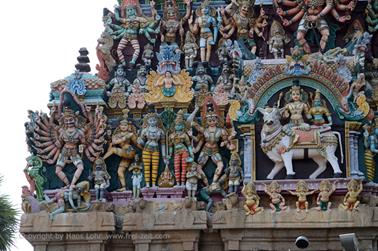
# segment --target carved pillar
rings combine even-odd
[[[358,141],[360,133],[359,130],[362,124],[358,122],[351,122],[347,121],[345,124],[345,143],[346,161],[347,175],[348,177],[359,178],[364,176],[364,173],[360,171],[358,158],[359,160],[358,151]]]
[[[242,239],[243,234],[239,231],[227,230],[221,230],[221,237],[224,243],[224,250],[227,251],[236,250],[240,250],[240,242]]]
[[[243,125],[238,128],[240,129],[242,133],[241,135],[243,139],[243,161],[244,179],[244,183],[246,183],[252,180],[255,180],[256,177],[254,177],[253,172],[255,165],[255,143],[254,138],[255,140],[254,133],[255,135],[254,125]]]
[[[139,238],[135,238],[134,240],[133,238],[133,243],[135,247],[135,251],[149,251],[150,249],[150,245],[151,239]]]

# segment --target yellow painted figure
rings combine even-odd
[[[121,184],[121,188],[117,191],[125,191],[126,189],[125,173],[128,168],[133,161],[136,154],[135,147],[134,149],[133,145],[137,145],[137,136],[136,129],[132,122],[128,120],[128,110],[126,109],[122,112],[124,112],[124,119],[120,123],[120,124],[113,134],[111,143],[108,150],[104,156],[104,160],[114,154],[122,158],[118,168],[118,177]]]
[[[244,186],[241,192],[245,198],[244,207],[245,212],[246,210],[246,215],[253,215],[264,210],[262,207],[259,207],[259,203],[260,199],[258,195],[257,196],[256,188],[253,182],[249,182],[248,184],[244,185]]]
[[[347,184],[348,191],[344,198],[343,202],[339,207],[343,209],[352,211],[357,209],[360,203],[360,202],[358,199],[359,194],[362,192],[363,188],[362,184],[362,180],[359,181],[354,179]]]
[[[142,158],[144,166],[144,174],[147,188],[151,185],[155,187],[157,179],[160,155],[159,150],[159,144],[161,145],[163,158],[166,162],[165,135],[163,129],[163,125],[157,113],[151,113],[146,115],[143,121],[143,128],[140,135],[138,139],[138,143],[143,146]],[[150,178],[152,173],[152,179]]]
[[[297,212],[299,212],[304,209],[307,213],[308,212],[309,204],[307,200],[307,196],[312,194],[315,193],[316,190],[311,191],[310,192],[307,184],[304,180],[301,180],[297,183],[296,188],[296,192],[293,192],[289,190],[287,191],[291,194],[298,197],[297,201],[296,202],[296,206]]]

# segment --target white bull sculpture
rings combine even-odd
[[[281,110],[278,108],[269,108],[257,108],[259,112],[263,115],[264,124],[261,133],[261,147],[264,152],[274,163],[274,167],[267,177],[267,179],[273,179],[282,168],[285,167],[287,178],[294,178],[295,173],[293,169],[292,160],[295,159],[305,159],[305,149],[295,148],[294,135],[289,135],[280,122],[281,114]],[[335,154],[338,144],[340,144],[341,160],[342,162],[343,156],[341,142],[341,136],[339,132],[327,130],[324,132],[320,133],[320,143],[318,147],[308,149],[308,157],[314,160],[319,167],[308,177],[313,180],[326,170],[327,164],[327,160],[331,165],[334,172],[334,177],[341,177],[342,172],[339,165],[338,160]]]

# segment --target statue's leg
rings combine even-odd
[[[95,189],[96,201],[99,201],[100,197],[100,192],[99,194],[100,189],[98,185],[95,185]]]
[[[123,51],[126,47],[128,43],[128,39],[124,38],[122,38],[117,48],[117,54],[118,58],[121,63],[121,64],[125,65],[126,64],[125,59],[123,52]]]
[[[335,146],[329,146],[327,147],[326,148],[326,153],[328,162],[330,163],[333,169],[334,173],[334,175],[341,175],[342,173],[338,162],[338,158],[335,156],[336,148]]]
[[[206,42],[207,42],[205,38],[200,38],[200,52],[201,62],[205,62],[206,60]]]
[[[58,162],[57,166],[56,167],[56,172],[55,170],[56,175],[60,178],[59,179],[63,181],[66,186],[70,184],[69,183],[68,179],[65,174],[62,170],[64,168],[65,164],[64,162],[60,163]]]
[[[148,187],[150,187],[150,174],[151,162],[152,152],[144,150],[142,153],[142,158],[144,166],[144,175],[147,188]]]
[[[185,150],[182,154],[181,161],[181,185],[184,185],[186,180],[186,176],[187,162],[187,158],[189,157],[189,153],[186,151]]]
[[[217,168],[216,168],[213,180],[213,182],[217,181],[221,175],[221,174],[223,170],[223,162],[220,154],[218,153],[214,154],[212,155],[214,156],[211,156],[212,161],[217,165]]]
[[[129,159],[122,159],[122,160],[119,165],[117,173],[118,175],[119,180],[121,184],[121,189],[120,187],[119,191],[125,191],[126,189],[125,173],[127,169],[130,164],[131,160]]]
[[[284,167],[284,162],[280,161],[276,162],[275,163],[275,164],[273,168],[269,174],[268,173],[267,179],[274,179],[274,178],[279,171]]]
[[[74,187],[76,183],[80,177],[84,168],[81,158],[80,161],[74,161],[74,164],[76,167],[77,168],[74,174],[74,176],[71,182],[71,187]]]
[[[178,186],[181,185],[181,178],[180,167],[180,163],[182,158],[182,154],[180,152],[179,154],[175,154],[174,157],[174,169],[175,173],[176,183]]]
[[[206,62],[209,62],[210,60],[211,52],[212,44],[211,46],[211,41],[213,41],[213,36],[209,36],[207,39],[207,43],[206,56]]]
[[[329,30],[328,26],[321,28],[320,33],[321,34],[320,47],[321,51],[324,52],[325,50],[326,45],[327,45],[329,34]]]
[[[286,170],[286,175],[290,177],[294,176],[295,174],[295,172],[293,170],[292,160],[293,156],[293,152],[291,149],[290,151],[283,153],[281,156],[283,160]]]
[[[305,41],[306,32],[305,30],[298,31],[297,35],[297,39],[299,43],[299,45],[303,47],[304,51],[307,53],[311,53],[311,49],[306,40]]]
[[[159,160],[159,153],[157,150],[156,152],[152,152],[152,186],[155,186],[156,184],[158,174]]]
[[[318,166],[318,167],[309,177],[309,179],[315,179],[322,173],[326,170],[326,165],[327,161],[324,157],[319,154],[321,153],[316,153],[320,155],[315,156],[311,156],[311,157]],[[313,150],[312,149],[308,151],[318,151],[316,149],[314,150]]]
[[[138,40],[135,39],[131,41],[131,44],[134,50],[134,51],[131,62],[129,63],[134,64],[135,64],[138,58],[140,51],[140,46]]]

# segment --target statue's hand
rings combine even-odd
[[[280,16],[284,16],[284,12],[282,8],[277,8],[276,13]]]
[[[281,20],[283,21],[283,24],[282,22],[283,26],[290,26],[291,24],[289,20],[285,19]]]

